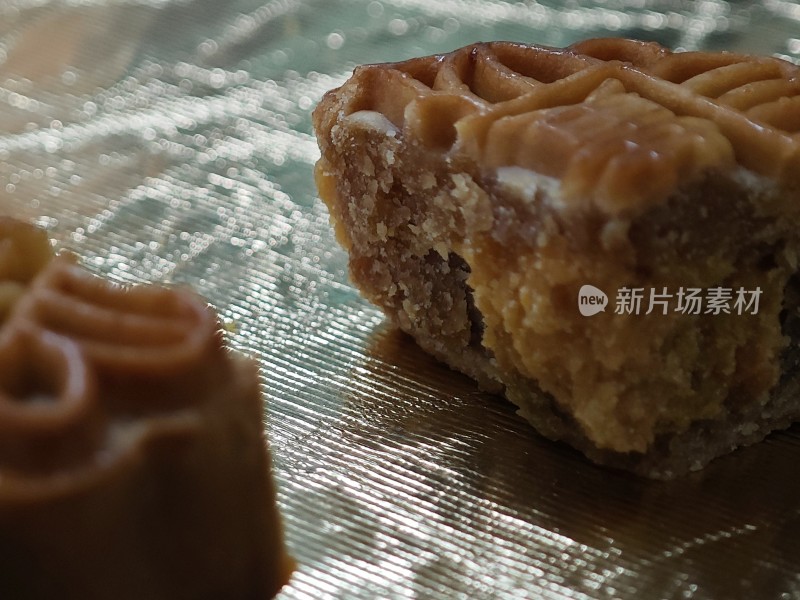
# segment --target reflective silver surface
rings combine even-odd
[[[336,245],[311,175],[318,154],[309,114],[324,91],[342,82],[357,63],[397,60],[449,50],[477,40],[505,39],[561,46],[582,38],[610,34],[652,39],[672,46],[800,56],[800,5],[785,1],[749,2],[638,0],[509,3],[486,0],[229,0],[6,0],[0,3],[0,213],[31,219],[48,228],[58,245],[79,252],[91,268],[122,281],[186,281],[204,293],[229,323],[231,344],[255,355],[262,364],[266,414],[288,543],[300,567],[279,598],[800,598],[800,489],[795,466],[800,460],[800,433],[797,427],[716,462],[703,472],[673,483],[648,482],[593,466],[569,449],[540,439],[504,400],[481,393],[471,381],[442,367],[384,324],[382,316],[347,283],[345,253]]]

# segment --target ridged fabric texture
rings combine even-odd
[[[406,339],[386,329],[382,316],[347,283],[345,254],[335,243],[325,208],[317,198],[311,169],[318,155],[309,114],[325,91],[342,83],[358,64],[401,60],[451,50],[479,40],[505,40],[561,47],[585,38],[607,35],[650,39],[672,47],[800,56],[800,10],[791,2],[596,1],[507,3],[484,0],[228,0],[95,0],[84,2],[20,0],[0,5],[0,213],[33,220],[46,227],[59,246],[81,254],[90,268],[120,282],[157,281],[191,283],[221,311],[230,343],[257,357],[265,387],[265,415],[288,544],[299,568],[279,599],[392,598],[792,598],[800,595],[796,566],[800,560],[800,491],[794,466],[800,458],[800,436],[797,427],[717,462],[698,475],[668,484],[648,482],[592,466],[574,452],[543,440],[502,399],[480,393],[471,382],[432,361]]]

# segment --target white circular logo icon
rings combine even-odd
[[[592,316],[600,312],[603,312],[608,304],[608,297],[602,290],[592,285],[587,284],[581,287],[578,294],[578,306],[580,313],[584,316]]]

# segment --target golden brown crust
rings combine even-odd
[[[317,132],[329,130],[325,122],[336,114],[340,118],[365,110],[383,114],[407,139],[456,157],[466,157],[483,170],[516,165],[563,180],[563,200],[579,204],[590,198],[607,213],[619,213],[664,200],[677,185],[699,177],[709,169],[740,165],[762,175],[793,180],[800,165],[800,68],[779,59],[727,53],[688,52],[674,53],[658,44],[619,39],[595,39],[558,49],[502,42],[480,43],[447,54],[397,63],[359,67],[345,86],[328,94],[315,114]]]
[[[276,593],[289,574],[263,435],[261,395],[254,363],[224,350],[215,314],[204,300],[188,289],[153,286],[120,286],[86,272],[71,255],[63,255],[14,271],[3,260],[41,247],[41,234],[28,225],[5,221],[0,228],[0,273],[20,284],[0,336],[0,596],[19,598],[266,598]]]
[[[25,287],[52,257],[52,251],[46,233],[42,230],[27,226],[13,219],[6,217],[0,217],[0,325],[6,319],[11,309],[22,294]]]

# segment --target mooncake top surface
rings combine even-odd
[[[710,170],[740,167],[780,182],[796,178],[800,161],[800,68],[780,59],[722,52],[673,52],[659,44],[616,38],[588,40],[563,49],[504,42],[477,43],[447,54],[357,68],[352,78],[321,101],[316,120],[318,131],[330,128],[337,119],[377,126],[402,135],[406,140],[438,152],[467,156],[481,169],[519,167],[560,180],[563,197],[575,204],[588,199],[613,212],[664,197],[684,183]]]

